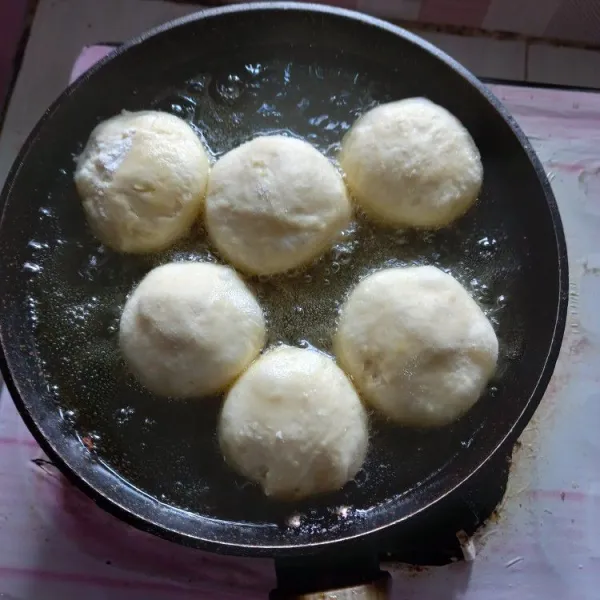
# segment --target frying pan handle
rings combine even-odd
[[[270,593],[270,600],[342,600],[346,599],[359,600],[386,600],[391,598],[391,578],[389,574],[380,570],[377,554],[369,551],[357,553],[324,554],[296,559],[279,559],[274,562],[277,578],[277,588]]]
[[[270,600],[374,600],[389,600],[391,597],[391,576],[386,572],[381,572],[379,577],[373,581],[355,586],[313,592],[304,594],[284,593],[274,590],[270,595]]]

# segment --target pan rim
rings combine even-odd
[[[21,416],[41,448],[66,477],[103,509],[123,521],[160,537],[185,545],[227,554],[261,556],[297,556],[330,548],[335,545],[361,543],[374,540],[381,533],[413,518],[437,504],[464,484],[504,447],[513,443],[529,421],[542,398],[553,372],[559,354],[566,322],[569,278],[566,241],[557,203],[542,165],[529,141],[509,112],[486,86],[465,68],[438,48],[409,31],[380,19],[351,10],[315,4],[283,1],[237,4],[202,10],[160,25],[121,45],[65,89],[47,110],[32,130],[15,159],[0,195],[0,229],[5,217],[5,207],[21,167],[22,162],[47,122],[65,99],[114,58],[154,36],[188,23],[234,13],[291,11],[319,13],[347,19],[380,29],[419,47],[443,62],[479,92],[492,106],[507,124],[523,148],[539,180],[550,214],[554,231],[558,262],[558,305],[551,342],[540,374],[518,418],[498,443],[474,466],[468,464],[461,468],[460,475],[444,486],[434,499],[403,516],[359,533],[341,534],[338,538],[311,543],[261,544],[226,541],[187,533],[142,516],[102,490],[84,474],[78,473],[72,468],[30,412],[20,392],[20,387],[9,366],[5,350],[8,345],[4,324],[0,323],[0,366],[6,385]]]

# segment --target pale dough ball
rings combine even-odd
[[[350,375],[366,401],[386,416],[400,424],[419,427],[441,426],[456,420],[476,402],[495,370],[498,354],[498,341],[492,326],[477,304],[463,287],[451,276],[432,266],[386,269],[367,277],[358,284],[342,307],[334,344],[335,353],[343,369]]]
[[[256,358],[265,343],[265,321],[261,308],[252,294],[234,271],[227,267],[204,263],[183,262],[166,264],[150,271],[127,300],[120,321],[120,346],[127,363],[133,372],[150,391],[163,396],[194,397],[209,395],[225,388]]]
[[[356,475],[366,456],[368,440],[368,429],[366,412],[352,385],[346,376],[329,357],[315,351],[283,346],[266,353],[251,366],[231,389],[225,401],[220,418],[218,431],[221,448],[226,459],[236,471],[261,485],[266,495],[282,499],[299,499],[316,494],[338,490]]]
[[[209,235],[219,252],[235,266],[251,274],[268,275],[293,269],[311,261],[332,245],[350,220],[351,207],[343,179],[328,159],[306,142],[283,136],[268,136],[254,139],[227,153],[214,165],[209,182],[206,203],[206,223]]]
[[[208,156],[200,140],[188,124],[173,115],[155,111],[126,112],[102,122],[92,132],[84,150],[78,159],[75,174],[75,182],[89,224],[93,232],[104,244],[120,252],[141,253],[157,251],[165,248],[187,233],[202,209],[206,190],[209,170]]]
[[[423,228],[437,228],[447,225],[465,213],[477,198],[482,184],[483,170],[479,152],[469,133],[457,119],[445,109],[423,98],[411,98],[376,107],[361,117],[351,128],[343,139],[340,160],[349,187],[356,200],[369,215],[385,224]]]

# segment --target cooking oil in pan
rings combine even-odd
[[[117,344],[120,312],[131,288],[153,267],[171,260],[222,262],[199,225],[189,237],[167,251],[152,256],[125,256],[104,248],[89,234],[71,181],[73,164],[61,171],[47,206],[40,210],[38,236],[30,242],[30,258],[22,267],[32,277],[28,309],[38,344],[40,362],[65,421],[95,455],[139,489],[169,504],[218,518],[270,523],[279,509],[282,523],[290,516],[290,507],[276,508],[253,486],[234,475],[221,460],[214,432],[221,398],[188,401],[156,398],[143,389],[125,369]],[[519,268],[503,225],[485,217],[485,202],[481,202],[455,226],[436,232],[419,233],[375,226],[359,213],[335,246],[308,268],[285,275],[247,280],[262,304],[268,319],[269,345],[285,343],[329,352],[339,308],[352,287],[363,277],[385,267],[434,264],[456,276],[482,305],[498,332],[502,351],[500,371],[521,352],[516,315],[511,312],[511,278]],[[198,74],[165,93],[160,92],[139,107],[166,110],[186,119],[202,137],[214,158],[257,135],[280,133],[308,140],[335,162],[342,136],[358,116],[375,105],[393,99],[393,89],[368,74],[309,62],[240,63],[237,67]],[[403,431],[374,420],[370,454],[357,479],[325,502],[329,506],[351,507],[344,515],[359,515],[377,502],[383,503],[424,482],[466,446],[482,426],[481,415],[438,432]],[[303,508],[314,516],[317,505],[309,501]]]

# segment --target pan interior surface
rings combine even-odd
[[[552,197],[516,134],[486,94],[462,73],[410,38],[339,11],[266,8],[249,10],[216,10],[207,18],[189,19],[127,48],[69,89],[31,138],[5,190],[0,236],[2,295],[1,334],[11,389],[27,422],[46,449],[101,503],[142,527],[184,543],[246,552],[283,551],[360,535],[403,519],[443,496],[481,465],[539,400],[546,382],[539,378],[554,365],[550,354],[561,309],[562,258]],[[117,349],[118,319],[128,291],[153,267],[169,260],[219,260],[200,227],[175,247],[158,255],[139,257],[118,255],[102,247],[88,231],[72,180],[75,159],[96,123],[123,110],[161,109],[189,120],[216,157],[258,134],[282,133],[308,140],[334,161],[343,134],[360,114],[381,102],[423,95],[449,109],[466,125],[480,150],[484,166],[484,186],[479,203],[453,227],[438,232],[421,234],[375,228],[359,215],[341,243],[308,270],[289,276],[248,280],[268,314],[271,344],[279,341],[329,351],[338,307],[352,286],[369,272],[388,266],[435,264],[454,274],[475,296],[494,323],[502,347],[498,374],[479,403],[453,427],[423,432],[393,427],[374,418],[369,456],[362,472],[339,493],[292,505],[273,502],[223,464],[215,435],[220,398],[191,401],[154,399],[127,372]]]

